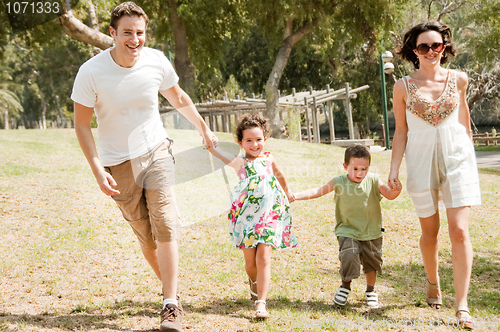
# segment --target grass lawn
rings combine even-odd
[[[175,141],[174,152],[177,157],[177,180],[176,191],[181,211],[188,226],[180,242],[180,292],[185,314],[183,325],[186,331],[430,331],[452,331],[451,322],[454,316],[454,296],[452,279],[451,252],[446,221],[443,217],[440,251],[440,271],[444,305],[439,311],[430,309],[425,302],[425,275],[418,246],[419,224],[410,199],[405,190],[395,201],[382,200],[384,223],[384,273],[378,277],[376,289],[381,301],[381,309],[368,310],[363,302],[365,284],[364,277],[354,281],[348,305],[343,310],[333,306],[332,296],[339,284],[337,244],[333,231],[335,225],[332,193],[317,200],[296,202],[292,204],[293,221],[299,243],[298,248],[272,253],[272,280],[267,304],[272,317],[265,322],[252,319],[254,306],[250,301],[242,253],[230,247],[226,224],[228,192],[238,181],[232,169],[224,168],[201,148],[199,135],[192,131],[168,130]],[[101,193],[79,147],[73,129],[0,131],[0,284],[0,331],[158,331],[161,285],[143,258],[135,237],[112,200]],[[480,173],[483,205],[472,209],[470,232],[475,255],[469,300],[471,312],[479,325],[476,330],[500,331],[500,170],[482,169]],[[330,146],[269,139],[266,148],[273,153],[286,175],[293,190],[315,187],[342,173],[343,149]],[[373,154],[371,170],[380,174],[384,182],[389,172],[390,154],[382,152]],[[219,137],[229,149],[238,150],[231,135],[220,133]],[[404,165],[400,171],[403,184],[406,176]]]
[[[490,146],[484,145],[476,145],[475,148],[476,151],[500,151],[500,145],[488,145]]]

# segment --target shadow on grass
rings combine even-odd
[[[293,316],[297,316],[293,312],[305,312],[313,314],[327,315],[336,313],[346,316],[358,315],[361,313],[363,317],[368,317],[372,320],[380,320],[387,319],[385,312],[396,308],[401,309],[406,305],[394,305],[376,309],[368,309],[362,302],[348,303],[345,307],[341,307],[329,302],[309,300],[310,301],[291,300],[286,297],[280,297],[278,298],[267,298],[267,307],[273,317],[281,319],[291,318]],[[190,312],[202,314],[207,314],[225,316],[233,316],[241,318],[245,318],[251,321],[260,321],[254,318],[255,305],[248,298],[242,299],[223,298],[225,299],[217,299],[204,306],[196,306],[184,305],[185,312]],[[360,309],[365,311],[360,313]]]
[[[500,255],[498,251],[492,250],[475,250],[468,298],[469,306],[472,311],[479,310],[493,314],[497,314],[500,310],[500,303],[497,298],[500,298],[500,282],[498,278],[500,274]],[[426,274],[423,265],[416,263],[393,265],[385,265],[383,275],[379,278],[391,284],[395,290],[403,290],[409,294],[413,300],[415,298],[414,306],[419,307],[429,307],[425,301],[426,283]],[[446,260],[441,259],[439,268],[440,282],[444,307],[454,309],[455,303],[455,294],[453,280],[453,271],[451,257]]]
[[[37,327],[41,329],[56,329],[66,331],[71,331],[80,330],[84,331],[100,329],[106,329],[119,331],[152,332],[159,329],[128,329],[119,324],[114,324],[113,321],[123,321],[123,317],[147,317],[158,318],[159,325],[159,318],[160,306],[158,302],[137,302],[128,300],[126,301],[116,302],[112,305],[100,308],[91,308],[77,307],[69,314],[45,313],[32,315],[28,314],[13,314],[6,312],[0,312],[0,331],[10,325],[28,325]],[[103,310],[110,310],[114,313],[108,314],[103,314],[98,312]],[[141,308],[139,311],[133,308]]]
[[[267,299],[268,310],[276,312],[273,316],[279,319],[294,319],[296,312],[305,312],[322,315],[327,318],[333,314],[339,314],[347,319],[360,320],[366,319],[373,322],[391,321],[391,316],[386,312],[402,309],[409,309],[417,307],[428,307],[425,301],[425,283],[426,277],[423,265],[416,263],[385,265],[380,280],[391,285],[396,293],[395,297],[404,296],[410,299],[392,300],[393,304],[385,305],[378,309],[368,310],[361,301],[353,301],[344,307],[339,307],[321,300],[299,301],[282,296]],[[10,325],[28,325],[38,327],[42,329],[57,329],[65,331],[101,329],[107,329],[115,331],[135,331],[152,332],[158,329],[126,329],[119,323],[127,317],[146,317],[159,319],[160,306],[158,302],[137,302],[128,300],[114,303],[106,306],[96,308],[78,307],[74,308],[70,314],[44,313],[32,315],[28,314],[13,314],[6,312],[0,312],[0,330],[8,329]],[[499,294],[500,257],[497,250],[479,250],[475,253],[469,297],[469,303],[474,317],[474,311],[479,311],[483,314],[497,315],[500,310]],[[186,314],[216,315],[243,318],[256,321],[253,317],[254,305],[248,298],[220,298],[200,306],[186,303],[182,304]],[[451,259],[441,261],[439,270],[444,308],[453,309],[455,305]],[[99,313],[102,311],[111,311],[110,314]]]

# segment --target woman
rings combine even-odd
[[[389,184],[392,189],[402,186],[398,179],[399,170],[403,155],[405,154],[407,169],[407,191],[413,200],[422,230],[420,245],[424,265],[427,275],[427,303],[438,310],[443,303],[439,285],[438,264],[438,241],[440,225],[438,203],[444,203],[447,215],[452,251],[453,274],[456,297],[456,316],[463,327],[472,328],[472,320],[468,308],[467,299],[473,255],[468,229],[470,206],[480,204],[480,194],[478,174],[473,145],[469,111],[466,99],[466,91],[468,79],[465,73],[441,67],[456,51],[451,39],[451,30],[445,25],[438,22],[427,22],[415,26],[405,34],[402,47],[397,53],[404,59],[413,63],[416,70],[396,83],[394,89],[393,102],[396,125],[393,141],[393,148]]]

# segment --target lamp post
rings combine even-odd
[[[390,144],[390,139],[388,119],[387,100],[386,93],[385,78],[385,74],[391,74],[394,70],[394,66],[391,62],[393,56],[391,52],[387,51],[380,55],[379,60],[380,65],[381,85],[382,105],[383,109],[383,113],[385,136],[385,145],[387,150],[391,149]]]

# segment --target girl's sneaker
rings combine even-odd
[[[378,297],[377,293],[373,292],[365,292],[366,305],[370,308],[372,309],[376,309],[379,308],[379,304]]]
[[[333,299],[334,303],[341,306],[345,306],[345,305],[347,302],[347,298],[350,292],[350,290],[342,287],[343,286],[340,286],[335,294]]]

